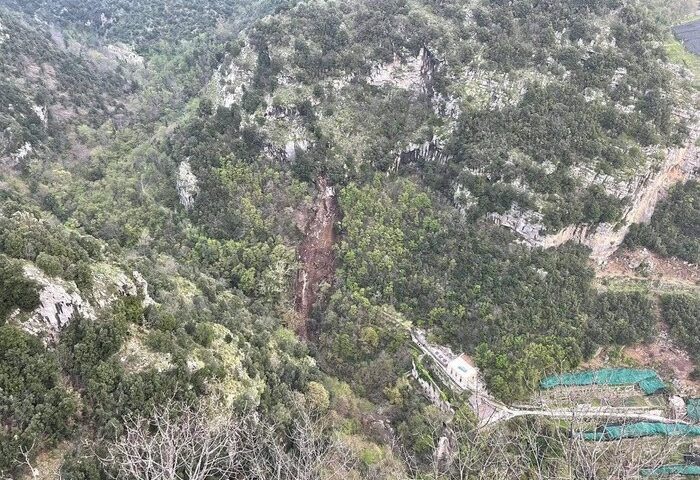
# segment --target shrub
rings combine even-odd
[[[38,307],[40,302],[39,293],[39,287],[37,283],[24,277],[23,271],[21,262],[9,259],[6,255],[0,255],[0,323],[4,323],[6,316],[14,310],[19,309],[22,311],[31,311]]]

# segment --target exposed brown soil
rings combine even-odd
[[[298,248],[298,259],[300,266],[295,283],[295,310],[303,320],[297,328],[297,334],[302,338],[308,338],[308,320],[318,296],[321,285],[325,282],[331,283],[335,272],[335,257],[334,253],[335,233],[334,227],[340,212],[334,188],[330,186],[327,178],[319,177],[316,182],[317,194],[314,205],[306,218],[306,224],[304,228],[304,239]]]
[[[663,378],[672,379],[675,386],[681,394],[692,396],[700,395],[700,383],[691,379],[690,375],[694,369],[693,363],[687,352],[674,344],[670,337],[668,326],[662,323],[659,334],[653,342],[624,348],[623,354],[642,366],[655,368]]]
[[[19,477],[23,480],[53,480],[61,478],[60,471],[66,453],[70,451],[73,445],[67,442],[63,442],[55,448],[41,451],[31,463],[34,473],[28,467],[24,469],[24,474]]]
[[[604,264],[597,269],[596,276],[603,282],[613,281],[617,285],[626,283],[646,285],[652,293],[659,294],[678,291],[700,292],[700,267],[678,259],[663,257],[643,248],[631,250],[625,249],[619,251]],[[623,355],[638,365],[655,369],[666,379],[671,379],[679,393],[692,396],[700,394],[700,382],[690,379],[694,368],[694,364],[687,352],[675,344],[670,336],[668,325],[660,321],[658,334],[652,342],[623,348]],[[661,321],[661,315],[657,305],[656,315]],[[658,295],[653,295],[658,304]],[[602,357],[603,352],[596,357]]]
[[[633,345],[623,348],[622,352],[623,365],[630,365],[630,360],[634,366],[655,369],[663,379],[672,383],[678,393],[682,395],[694,397],[700,395],[700,382],[692,379],[691,374],[694,369],[694,364],[687,352],[672,341],[667,324],[660,323],[658,336],[651,342]],[[601,347],[592,358],[580,366],[585,369],[597,369],[620,366],[618,362],[611,362],[608,358],[609,350]],[[614,394],[609,394],[607,400],[611,401],[612,396],[624,397],[625,391],[618,389]]]
[[[644,281],[659,281],[663,283],[691,288],[700,287],[700,266],[691,264],[675,258],[668,258],[662,257],[644,248],[619,251],[603,266],[598,269],[597,274],[598,278],[617,278]]]

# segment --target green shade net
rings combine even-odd
[[[593,432],[586,432],[581,435],[584,440],[599,441],[616,440],[622,438],[637,438],[651,436],[700,436],[700,426],[682,424],[678,423],[674,424],[670,424],[650,422],[641,422],[631,424],[612,426],[605,426]]]
[[[689,399],[686,404],[687,410],[687,416],[692,419],[696,421],[700,421],[700,398],[695,398],[693,399]]]
[[[648,369],[611,368],[594,371],[585,371],[549,376],[541,380],[540,384],[543,389],[549,389],[561,386],[607,385],[612,386],[630,385],[635,384],[639,386],[645,394],[649,395],[664,389],[665,385],[658,375],[654,370]]]
[[[677,475],[696,476],[700,476],[700,466],[694,465],[678,464],[680,465],[665,465],[657,468],[640,470],[641,475],[646,477],[653,476],[666,476]]]

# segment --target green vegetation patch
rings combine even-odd
[[[673,188],[668,197],[657,206],[654,214],[649,224],[633,225],[625,241],[629,246],[643,246],[653,250],[664,256],[673,256],[692,263],[700,263],[700,183],[693,180]]]
[[[6,325],[0,327],[0,478],[16,478],[14,469],[20,461],[20,451],[30,451],[34,446],[43,447],[52,446],[71,435],[74,429],[78,404],[76,396],[62,385],[59,364],[54,353],[46,350],[38,339],[12,326]]]
[[[5,323],[5,317],[16,309],[27,312],[39,306],[39,298],[38,285],[24,276],[21,262],[12,259],[0,254],[0,324]]]
[[[693,398],[687,400],[686,404],[687,410],[687,416],[697,421],[700,421],[700,398]]]
[[[550,376],[543,379],[540,384],[543,389],[549,389],[561,386],[572,386],[601,385],[616,386],[637,384],[641,388],[644,393],[648,395],[656,393],[665,388],[665,384],[654,370],[646,369],[640,369],[613,368],[594,371],[587,371],[563,374]]]
[[[662,296],[661,300],[662,306],[662,318],[671,328],[671,333],[674,338],[691,356],[696,367],[695,374],[697,374],[700,363],[700,322],[697,321],[700,316],[700,299],[696,296],[680,294],[669,294]]]

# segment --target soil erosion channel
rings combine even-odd
[[[305,226],[304,239],[300,245],[298,251],[299,268],[295,284],[295,309],[303,321],[297,332],[301,338],[308,338],[308,319],[311,313],[323,282],[332,283],[335,270],[335,257],[334,252],[335,234],[334,227],[340,212],[335,190],[329,183],[327,178],[319,177],[316,181],[317,195]]]

